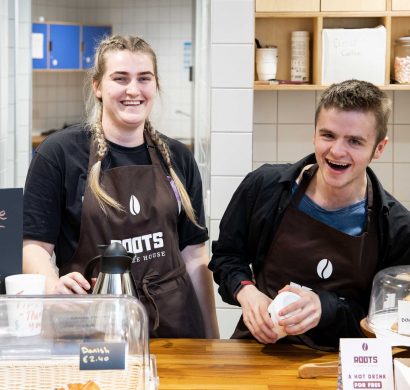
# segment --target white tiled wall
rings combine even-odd
[[[224,132],[228,131],[237,132],[249,132],[249,130],[252,126],[252,110],[243,110],[242,107],[248,107],[252,105],[253,101],[253,92],[250,88],[246,89],[236,89],[214,88],[212,90],[212,99],[211,124],[213,132]],[[230,104],[230,102],[234,102],[234,104]]]
[[[31,123],[31,63],[28,59],[31,42],[31,0],[19,0],[18,5],[12,0],[0,0],[0,84],[1,88],[0,97],[0,187],[23,187],[29,161],[31,148],[29,143]]]
[[[66,125],[79,122],[84,116],[83,87],[85,74],[81,72],[33,72],[33,110],[32,114],[33,122],[33,133],[37,134],[47,130],[58,129]]]
[[[0,101],[0,188],[5,187],[6,185],[7,150],[7,133],[9,126],[8,116],[9,112],[8,106],[9,102],[8,83],[8,59],[9,51],[8,32],[9,28],[8,23],[2,22],[0,25]],[[0,0],[0,19],[3,21],[8,19],[8,0]]]
[[[253,60],[254,40],[253,0],[212,0],[211,5],[211,152],[211,212],[210,233],[212,238],[216,238],[219,221],[234,191],[242,180],[246,173],[252,170],[252,103],[254,67]],[[221,337],[227,338],[231,335],[240,315],[240,310],[224,304],[217,295],[216,303]]]
[[[154,108],[151,119],[157,129],[172,137],[192,139],[191,115],[192,109],[192,84],[189,80],[189,71],[184,64],[184,42],[192,42],[192,24],[193,12],[191,0],[119,0],[115,1],[97,0],[33,0],[33,22],[42,18],[46,21],[56,21],[111,25],[114,33],[139,35],[148,41],[156,52],[161,86],[161,96]],[[33,86],[34,103],[33,120],[33,132],[37,133],[54,128],[60,128],[66,123],[75,123],[83,118],[84,110],[82,91],[84,73],[64,72],[57,75],[48,73],[35,74]],[[61,93],[70,85],[68,92]],[[49,93],[44,93],[45,88]]]

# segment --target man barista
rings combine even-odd
[[[389,100],[382,91],[371,83],[355,80],[349,80],[331,86],[323,92],[315,114],[314,153],[293,164],[267,164],[247,175],[235,193],[221,221],[219,239],[213,244],[213,256],[209,266],[219,287],[219,292],[225,302],[242,306],[242,316],[232,338],[254,337],[262,343],[275,343],[278,339],[267,309],[272,300],[280,291],[290,291],[299,295],[300,299],[282,309],[278,315],[288,318],[278,321],[288,335],[287,341],[305,343],[313,347],[338,348],[339,337],[363,337],[359,322],[367,313],[373,277],[378,270],[391,266],[410,263],[410,214],[405,207],[384,190],[373,171],[368,166],[371,161],[380,158],[387,144],[387,123],[391,109]]]

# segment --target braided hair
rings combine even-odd
[[[103,103],[101,99],[97,98],[92,87],[94,83],[100,83],[105,72],[105,54],[109,52],[127,50],[134,53],[143,53],[149,56],[152,60],[157,88],[159,91],[159,85],[156,56],[149,44],[139,37],[114,35],[101,41],[96,51],[94,66],[89,70],[86,88],[87,95],[86,102],[87,119],[86,124],[92,134],[92,142],[95,142],[97,149],[96,153],[97,161],[91,168],[89,175],[88,182],[92,193],[98,202],[101,209],[105,214],[107,206],[112,207],[118,211],[125,212],[124,207],[117,201],[110,196],[100,185],[101,167],[101,163],[108,151],[108,144],[106,140],[102,126]],[[172,166],[171,155],[169,148],[167,144],[153,127],[147,118],[144,125],[144,130],[148,133],[163,159],[170,175],[176,186],[180,196],[183,209],[191,222],[198,226],[194,210],[192,206],[190,198],[184,186]]]

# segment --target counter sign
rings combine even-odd
[[[114,343],[95,342],[91,343],[86,343],[80,344],[80,370],[114,370],[112,369],[123,370],[126,368],[126,358],[127,344],[124,342]]]
[[[352,339],[342,338],[340,341],[341,363],[343,390],[366,389],[373,389],[394,390],[393,380],[392,357],[392,353],[391,346],[383,340],[375,338],[374,339],[356,338]]]

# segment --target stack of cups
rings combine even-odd
[[[25,336],[32,336],[40,334],[42,329],[42,323],[43,303],[40,296],[39,298],[31,297],[26,298],[21,297],[20,299],[11,299],[7,302],[8,310],[8,318],[10,333],[18,337]],[[6,293],[12,297],[14,295],[18,296],[23,295],[45,295],[45,276],[38,274],[16,274],[18,275],[7,276],[5,279]]]
[[[309,82],[309,75],[310,71],[309,66],[309,31],[293,31],[291,37],[291,81],[305,82]]]
[[[277,47],[273,46],[274,47],[260,48],[256,48],[256,68],[257,72],[258,80],[264,81],[271,80],[276,78],[277,66],[278,57],[277,52]]]

